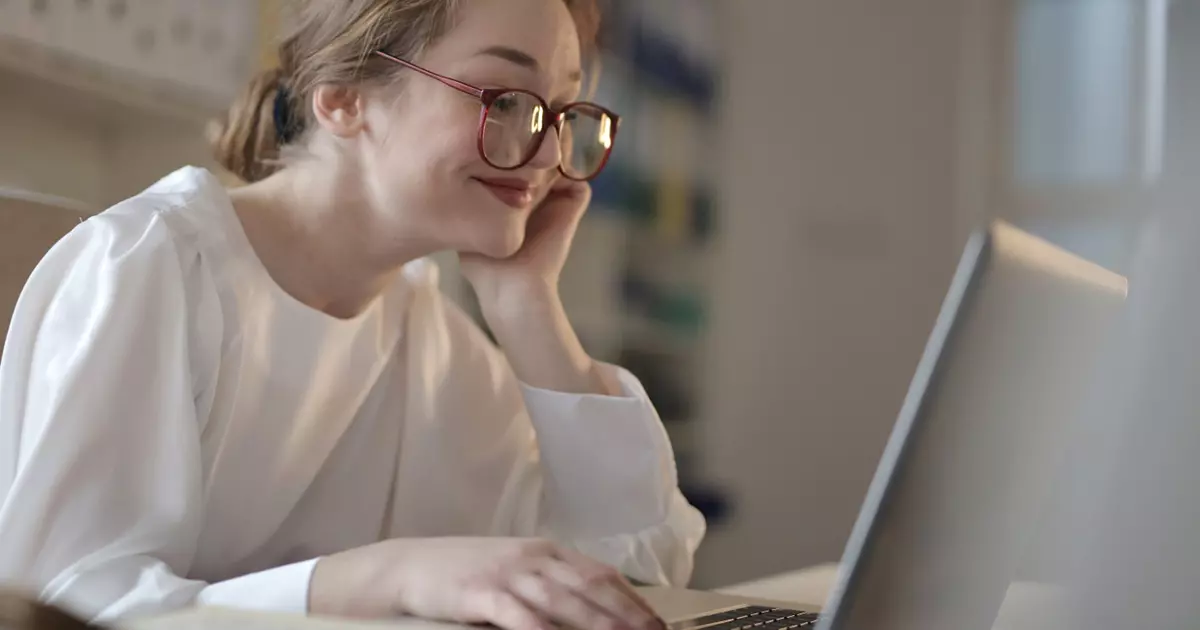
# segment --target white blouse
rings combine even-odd
[[[33,273],[16,307],[0,367],[0,580],[33,588],[45,599],[102,620],[199,604],[303,612],[316,557],[394,537],[541,536],[571,546],[648,583],[682,585],[689,579],[694,552],[705,532],[704,518],[679,494],[673,455],[665,430],[636,378],[611,365],[624,389],[623,396],[574,395],[536,389],[517,382],[503,355],[468,317],[440,294],[433,263],[417,260],[370,308],[355,319],[339,320],[302,305],[277,287],[254,254],[224,189],[212,173],[185,167],[140,194],[83,223],[53,248]]]

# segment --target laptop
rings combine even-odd
[[[1048,503],[1056,466],[1067,446],[1069,426],[1077,417],[1105,343],[1114,328],[1127,293],[1126,279],[1003,222],[995,222],[973,235],[964,252],[847,545],[836,584],[821,613],[782,606],[729,604],[729,596],[713,594],[713,610],[670,623],[673,630],[986,630],[992,628],[1011,583],[1038,577],[1021,573],[1030,554],[1036,554],[1038,522]]]

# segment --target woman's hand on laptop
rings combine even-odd
[[[663,630],[663,623],[623,576],[608,566],[544,540],[493,538],[396,539],[329,556],[318,561],[310,586],[309,607],[311,614],[358,617],[390,617],[404,615],[451,622],[494,625],[509,630],[554,630],[558,625],[584,630]]]

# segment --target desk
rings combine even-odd
[[[829,563],[748,582],[720,589],[720,593],[744,597],[761,598],[798,603],[808,609],[819,608],[827,599],[835,583],[839,565],[835,563]]]
[[[826,565],[760,581],[739,585],[714,593],[650,587],[639,589],[660,615],[669,620],[682,619],[703,613],[716,607],[749,603],[794,607],[812,610],[819,607],[813,602],[824,601],[825,594],[833,582],[836,565]],[[366,622],[310,618],[288,615],[213,608],[187,610],[160,617],[130,622],[121,626],[130,630],[214,630],[230,628],[245,630],[448,630],[460,626],[412,619],[384,622]]]
[[[126,630],[222,630],[230,628],[241,630],[445,630],[461,628],[457,625],[445,624],[417,619],[404,619],[399,622],[348,622],[342,619],[324,619],[281,614],[226,610],[222,608],[198,608],[154,618],[139,620],[122,625]],[[775,586],[761,590],[766,596],[754,595],[755,583],[742,584],[717,594],[665,588],[642,588],[641,592],[660,615],[668,620],[688,618],[724,605],[753,604],[797,607],[797,598],[775,598],[775,593],[786,593],[788,584],[808,584],[809,592],[815,595],[821,590],[816,584],[822,580],[833,583],[829,567],[776,577],[761,583]],[[815,610],[813,605],[801,605],[807,610]]]
[[[731,605],[750,599],[758,603],[782,605],[808,610],[819,610],[836,583],[838,564],[825,564],[719,589],[719,593],[730,598]],[[1009,588],[992,630],[1033,630],[1070,627],[1063,617],[1063,603],[1056,588],[1050,585],[1027,582],[1015,582]],[[656,592],[653,588],[645,591],[652,604],[669,619],[689,616],[704,611],[705,607],[698,602],[694,593],[687,591]],[[702,601],[710,605],[714,602],[710,593]]]
[[[718,594],[657,588],[640,589],[663,618],[674,620],[702,613],[716,606],[755,603],[793,607],[808,610],[820,609],[819,602],[824,602],[836,579],[838,565],[826,564],[719,589]],[[239,630],[447,630],[461,626],[412,619],[386,622],[356,622],[218,609],[197,609],[124,625],[129,630],[214,630],[232,628]],[[1048,622],[1050,615],[1061,610],[1053,589],[1044,585],[1016,582],[1010,589],[993,630],[1025,630],[1066,626]]]
[[[763,598],[773,601],[797,602],[799,608],[820,609],[811,602],[825,602],[837,579],[838,564],[826,564],[769,577],[721,589],[721,593],[738,597]],[[1047,628],[1065,628],[1070,627],[1064,617],[1064,606],[1059,590],[1052,585],[1029,582],[1015,582],[1009,587],[992,630],[1035,630]]]

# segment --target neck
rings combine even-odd
[[[402,238],[381,238],[374,226],[378,215],[361,190],[334,174],[323,174],[296,164],[265,180],[231,191],[234,206],[251,245],[274,281],[285,291],[304,304],[338,318],[349,319],[363,312],[387,287],[404,263],[432,253],[432,249]]]

